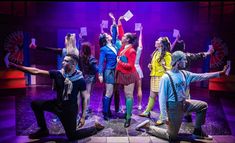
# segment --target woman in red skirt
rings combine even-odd
[[[122,46],[118,53],[117,60],[116,72],[115,74],[117,83],[124,86],[124,90],[126,101],[126,118],[125,122],[124,127],[129,127],[130,125],[132,112],[133,102],[133,94],[135,82],[139,80],[139,77],[135,67],[136,53],[136,48],[138,43],[136,35],[131,33],[125,33],[124,35],[124,31],[120,20],[123,19],[123,16],[121,16],[118,21],[119,38],[122,40]]]

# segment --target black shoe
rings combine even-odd
[[[40,130],[42,129],[38,130],[37,132],[30,134],[29,133],[29,138],[32,139],[37,139],[48,136],[49,135],[49,131],[47,129],[45,130]]]
[[[110,119],[110,114],[106,113],[103,114],[103,119],[107,121],[111,120]]]
[[[131,118],[130,119],[126,119],[124,125],[125,129],[126,128],[130,126]]]
[[[198,139],[204,139],[209,140],[213,140],[213,137],[209,135],[208,135],[201,129],[196,129],[195,127],[193,134],[192,133],[193,138]]]
[[[111,110],[109,110],[108,115],[110,118],[113,116]]]
[[[191,115],[187,115],[185,116],[184,117],[185,121],[188,122],[192,122],[192,116]]]

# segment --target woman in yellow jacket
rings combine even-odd
[[[151,56],[152,58],[151,62],[148,66],[151,72],[150,75],[151,76],[150,83],[150,94],[147,106],[144,112],[141,113],[140,116],[145,117],[150,117],[150,112],[153,108],[156,100],[156,96],[158,95],[159,87],[159,83],[162,76],[165,72],[166,70],[170,70],[171,68],[171,53],[169,52],[170,50],[171,44],[168,38],[166,37],[160,37],[159,39],[155,41],[155,45],[156,49],[155,50],[152,54]],[[156,121],[156,125],[160,125],[164,123],[161,121],[161,117],[159,115],[159,118],[157,122]]]

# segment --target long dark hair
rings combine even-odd
[[[99,37],[99,43],[100,47],[102,47],[106,45],[107,43],[107,39],[106,41],[107,36],[106,38],[106,33],[101,33]]]
[[[136,50],[138,46],[138,39],[136,33],[126,33],[127,40],[128,39],[129,39],[128,43],[133,45],[134,49]]]
[[[161,49],[162,49],[160,57],[158,61],[158,62],[162,62],[161,61],[164,57],[167,51],[168,53],[170,50],[171,43],[170,42],[168,38],[169,37],[164,37],[162,38],[160,44],[161,42]]]
[[[91,55],[91,44],[89,42],[85,42],[83,43],[82,43],[81,47],[81,51],[80,56],[84,61],[82,62],[89,63],[89,58]]]

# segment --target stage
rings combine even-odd
[[[1,97],[1,130],[1,134],[7,135],[1,139],[1,142],[47,142],[51,141],[60,142],[67,142],[66,136],[64,134],[64,130],[60,122],[60,121],[55,122],[52,120],[56,117],[49,112],[45,112],[45,116],[47,120],[47,124],[49,129],[50,135],[49,137],[39,140],[31,140],[27,138],[27,135],[37,129],[37,124],[33,113],[30,107],[30,103],[32,100],[43,99],[50,99],[55,97],[55,92],[51,90],[51,86],[31,86],[26,88],[26,95],[4,96]],[[111,108],[113,115],[110,121],[104,121],[102,117],[102,87],[96,86],[91,97],[91,102],[92,112],[88,116],[84,128],[93,125],[95,121],[98,121],[104,125],[105,129],[99,132],[95,135],[91,137],[83,139],[77,142],[167,142],[167,141],[157,138],[146,133],[147,132],[136,131],[135,126],[148,118],[137,116],[142,112],[137,109],[137,97],[135,92],[134,97],[134,104],[131,125],[129,128],[124,128],[124,113],[115,113],[113,102]],[[233,108],[234,99],[227,97],[209,95],[208,89],[195,87],[191,89],[191,95],[193,99],[199,99],[207,102],[209,106],[207,111],[206,124],[202,127],[206,132],[214,137],[213,141],[195,140],[190,135],[193,131],[193,123],[191,123],[183,122],[181,126],[179,138],[179,142],[234,142],[235,140],[233,135],[234,125],[232,125],[235,115]],[[154,122],[158,119],[159,113],[158,101],[157,101],[151,114],[151,124],[154,125]],[[149,93],[148,89],[143,89],[143,105],[144,109],[147,104]],[[121,104],[123,110],[125,111],[125,102],[122,88],[120,88]],[[195,115],[193,112],[193,121],[194,123]],[[162,124],[161,128],[166,128],[166,126]]]

